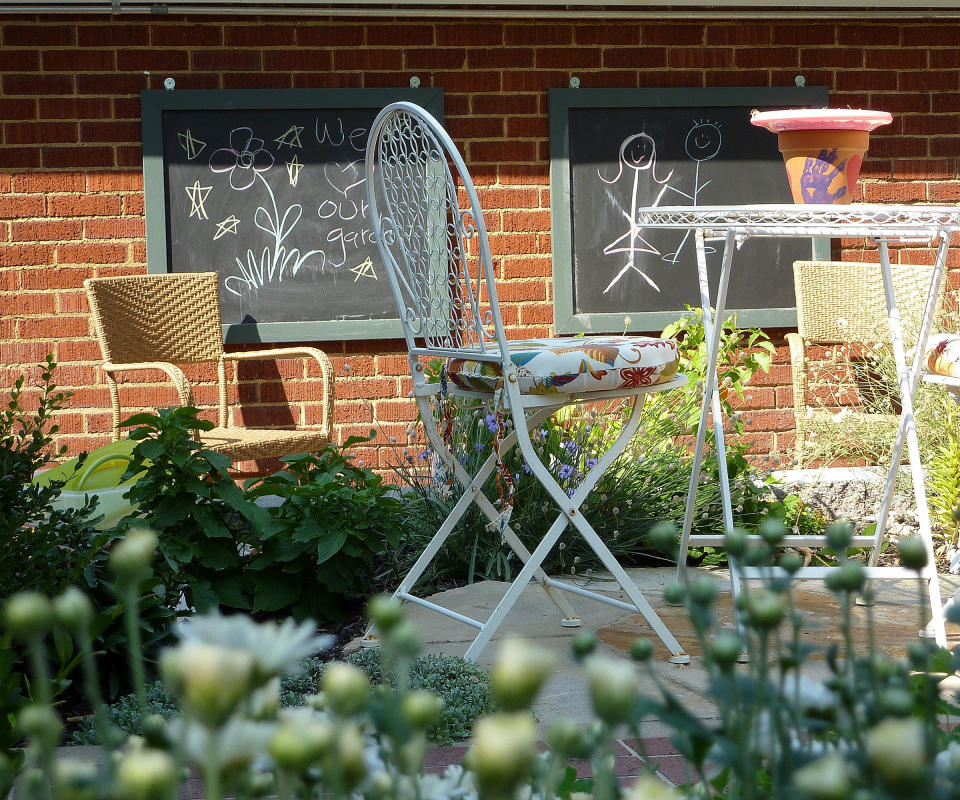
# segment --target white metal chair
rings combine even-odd
[[[643,616],[668,649],[673,663],[688,663],[690,659],[579,509],[606,469],[622,453],[639,424],[645,394],[683,386],[686,377],[677,373],[678,353],[674,340],[635,336],[613,336],[517,341],[507,341],[499,306],[487,233],[476,191],[465,164],[449,136],[432,116],[414,104],[399,101],[384,108],[372,125],[366,152],[366,177],[369,206],[380,253],[387,268],[408,347],[415,397],[432,450],[464,491],[394,595],[479,629],[465,656],[475,660],[531,580],[538,582],[561,611],[563,626],[577,626],[581,622],[560,591],[576,593]],[[472,619],[412,594],[412,589],[472,502],[524,565],[486,622]],[[568,404],[622,397],[633,404],[629,419],[616,440],[569,497],[536,453],[529,434],[540,422]],[[506,451],[515,445],[560,512],[531,554],[510,527],[508,507],[498,510],[481,489]],[[494,403],[506,419],[499,447],[473,476],[453,456],[434,420],[430,398],[448,403],[451,397],[481,399]],[[569,524],[579,532],[626,593],[629,603],[548,577],[540,565]],[[443,358],[445,365],[442,382],[427,382],[424,361]]]

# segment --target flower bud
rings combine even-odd
[[[736,527],[726,533],[724,537],[724,548],[730,557],[738,558],[743,555],[746,551],[749,542],[748,538],[749,534],[746,530],[740,527]]]
[[[883,781],[893,786],[906,787],[922,779],[926,765],[923,725],[918,719],[885,719],[867,733],[866,748],[868,759]]]
[[[722,669],[730,668],[737,660],[742,649],[739,635],[733,631],[721,630],[714,635],[709,647],[710,657]]]
[[[86,633],[94,615],[93,605],[87,596],[78,587],[70,587],[52,602],[52,606],[54,617],[59,623],[71,631],[77,633]]]
[[[699,606],[708,607],[712,606],[716,599],[719,589],[718,581],[708,577],[699,577],[691,582],[689,588],[689,595],[694,604]]]
[[[521,639],[511,638],[504,642],[490,675],[491,692],[499,707],[506,711],[515,711],[528,708],[552,670],[555,660],[553,654],[544,648],[535,646]]]
[[[157,534],[148,529],[131,529],[122,539],[113,546],[109,560],[110,568],[119,580],[125,583],[136,583],[149,575],[150,567],[158,542]]]
[[[615,725],[626,720],[632,710],[637,698],[639,689],[636,672],[632,663],[593,655],[586,663],[585,668],[594,709],[598,717],[610,726]]]
[[[839,578],[839,584],[842,591],[853,593],[861,591],[866,581],[866,573],[864,565],[860,561],[845,559],[840,565],[837,571]]]
[[[765,541],[755,541],[749,543],[744,556],[744,563],[748,566],[766,566],[772,561],[773,552],[769,544]]]
[[[481,797],[510,796],[515,786],[527,773],[536,758],[536,729],[533,719],[526,713],[499,713],[477,720],[473,732],[473,743],[468,754],[467,762],[474,772]]]
[[[150,714],[143,719],[141,727],[143,738],[150,747],[155,747],[162,750],[171,744],[169,734],[167,728],[167,722],[160,714]]]
[[[196,642],[186,642],[178,648],[180,653],[180,665],[183,671],[183,697],[200,719],[208,724],[219,725],[229,716],[250,691],[253,669],[253,658],[247,653],[228,649],[224,647]]]
[[[52,611],[50,602],[47,597],[37,592],[32,591],[18,592],[10,597],[4,610],[4,621],[6,626],[15,637],[24,638],[35,636],[42,637],[50,627],[52,623]]]
[[[920,571],[927,565],[928,557],[926,546],[922,539],[917,536],[903,537],[898,541],[897,546],[900,556],[901,563],[908,568]]]
[[[413,727],[420,730],[429,728],[440,720],[444,704],[441,698],[432,692],[423,690],[409,691],[404,697],[402,703],[402,712],[405,720]]]
[[[854,531],[854,527],[853,523],[847,520],[839,520],[829,524],[825,530],[825,537],[828,546],[838,553],[845,551],[850,545]]]
[[[764,589],[751,591],[746,602],[749,618],[754,627],[761,629],[775,628],[781,622],[784,612],[783,604],[780,598],[770,590]]]
[[[591,631],[581,631],[576,634],[573,639],[571,645],[574,657],[578,660],[580,660],[591,654],[596,647],[596,637]]]
[[[914,699],[912,694],[905,689],[899,688],[889,688],[882,691],[878,698],[878,704],[882,715],[892,717],[908,717],[914,712]]]
[[[275,676],[262,686],[253,691],[249,699],[249,714],[253,719],[262,720],[269,720],[275,718],[280,707],[281,680],[279,676]]]
[[[685,586],[679,583],[665,585],[663,594],[665,602],[671,605],[681,605],[685,602],[687,594]]]
[[[281,720],[268,746],[269,752],[280,767],[296,771],[302,770],[322,759],[332,749],[335,739],[335,729],[328,721],[311,715],[296,713],[291,713]]]
[[[652,548],[669,555],[676,555],[678,543],[677,541],[678,531],[674,523],[667,521],[663,521],[652,526],[647,535],[647,541]]]
[[[802,568],[804,562],[802,557],[796,553],[786,553],[779,559],[779,566],[789,574],[794,575],[798,570]]]
[[[56,761],[54,766],[56,793],[56,800],[95,800],[99,795],[98,767],[94,762],[81,760],[73,758],[61,758]]]
[[[399,599],[385,595],[377,595],[370,599],[367,610],[368,618],[377,628],[381,632],[385,634],[394,629],[403,619],[402,603]]]
[[[59,744],[63,731],[63,724],[59,716],[51,706],[34,704],[26,706],[20,710],[17,716],[17,730],[23,735],[44,747],[50,748],[55,747]]]
[[[769,515],[763,518],[757,528],[757,532],[769,546],[775,547],[782,541],[788,530],[782,519],[778,517]]]
[[[639,663],[643,663],[647,661],[652,657],[654,650],[654,646],[650,639],[644,637],[635,639],[630,646],[630,655],[633,660]]]
[[[336,748],[336,755],[343,781],[347,788],[351,789],[362,780],[366,772],[365,749],[362,735],[358,727],[353,724],[348,724],[340,732]]]
[[[411,658],[417,655],[422,647],[422,640],[416,627],[408,620],[403,620],[391,629],[388,639],[390,646],[397,655]]]
[[[370,693],[370,682],[366,674],[358,667],[341,662],[335,662],[328,665],[324,673],[323,682],[324,693],[330,708],[335,712],[343,716],[349,716],[358,712],[365,707]]]
[[[116,775],[117,786],[124,800],[166,800],[176,785],[176,766],[172,758],[166,753],[159,750],[147,748],[132,751],[125,755],[120,762]]]
[[[638,778],[625,796],[625,800],[681,800],[682,797],[678,791],[653,775],[646,774]]]
[[[831,753],[817,759],[794,772],[793,776],[793,783],[802,793],[816,800],[847,800],[850,793],[850,779],[848,767],[842,756],[837,753]]]
[[[587,731],[571,720],[559,719],[550,724],[546,737],[546,741],[552,751],[566,759],[574,758],[581,759],[589,757],[591,750],[591,738]]]

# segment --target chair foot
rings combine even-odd
[[[875,602],[872,596],[870,597],[859,595],[855,599],[855,605],[860,606],[867,607],[871,607],[875,605]]]
[[[672,655],[669,659],[669,662],[675,664],[682,665],[686,665],[690,663],[691,659],[689,655],[684,653],[681,653]]]
[[[577,627],[581,627],[581,619],[578,615],[577,617],[567,617],[561,619],[561,626],[569,628]]]
[[[918,637],[922,639],[936,639],[936,632],[932,628],[933,623],[931,622],[927,627],[919,629],[918,633]]]
[[[373,632],[369,632],[360,640],[360,646],[364,648],[375,648],[380,646],[380,641],[378,635]]]
[[[737,663],[745,664],[750,662],[750,657],[747,651],[743,650],[738,655],[736,659]]]

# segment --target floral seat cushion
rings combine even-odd
[[[960,379],[960,334],[933,334],[928,338],[924,367],[929,373]]]
[[[588,336],[573,338],[521,340],[508,342],[510,357],[518,372],[521,392],[529,394],[575,394],[650,386],[669,380],[678,373],[679,351],[673,339],[638,336]],[[455,358],[448,361],[447,370],[450,380],[461,389],[483,392],[494,392],[502,380],[499,364]],[[500,354],[495,346],[491,352]]]

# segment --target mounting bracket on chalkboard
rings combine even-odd
[[[802,75],[797,75],[795,78],[795,85],[798,87],[805,87],[805,77]]]
[[[573,76],[570,80],[569,84],[570,88],[575,89],[580,88],[581,82],[579,77]]]
[[[173,90],[176,85],[175,79],[171,77],[166,77],[163,82],[163,85],[166,90]]]
[[[410,88],[419,88],[421,85],[421,79],[417,76],[411,76],[409,83]]]

